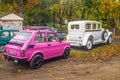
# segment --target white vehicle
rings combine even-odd
[[[102,24],[100,22],[96,21],[90,21],[84,20],[86,21],[73,21],[68,23],[68,32],[67,41],[69,41],[71,46],[83,47],[88,50],[90,50],[93,46],[94,45],[96,44],[105,42],[109,44],[112,43],[112,35],[113,33],[108,30],[106,30],[102,28]]]

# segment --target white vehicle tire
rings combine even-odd
[[[106,30],[104,30],[102,34],[102,40],[105,41],[107,40],[108,36],[108,34]]]
[[[86,46],[85,47],[86,50],[90,50],[92,48],[93,44],[92,40],[90,38],[87,42]]]
[[[110,44],[111,44],[113,39],[112,40],[112,36],[111,35],[108,39],[107,43]]]

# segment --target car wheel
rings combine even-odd
[[[102,34],[102,39],[103,41],[107,40],[108,36],[108,34],[106,30],[104,30]]]
[[[93,44],[91,39],[90,38],[87,42],[87,43],[85,47],[86,50],[90,50],[92,48]]]
[[[68,48],[66,49],[65,49],[64,53],[62,57],[62,58],[67,59],[69,57],[70,53],[70,49]]]
[[[108,39],[107,43],[110,44],[112,43],[112,37],[111,35]]]
[[[31,68],[36,69],[40,67],[41,67],[43,60],[43,56],[39,54],[38,54],[34,56],[30,62],[30,66]]]
[[[0,51],[3,52],[5,51],[5,45],[0,45]]]

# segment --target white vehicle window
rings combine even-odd
[[[71,25],[71,29],[79,29],[79,25]]]
[[[98,29],[100,29],[101,28],[99,23],[98,25]]]
[[[91,24],[86,24],[86,29],[91,29]]]
[[[96,29],[96,24],[94,22],[92,25],[92,29]]]
[[[75,26],[71,25],[71,29],[74,29],[74,27]]]

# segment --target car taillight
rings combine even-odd
[[[21,50],[20,53],[22,57],[25,56],[24,50]]]

